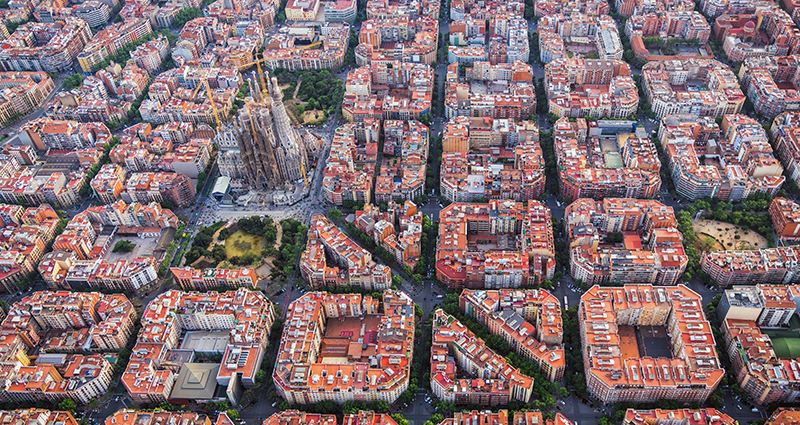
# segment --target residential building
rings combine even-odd
[[[281,32],[271,36],[265,46],[263,54],[265,67],[270,70],[281,68],[292,70],[319,69],[338,69],[342,67],[349,44],[350,28],[347,23],[324,23],[317,27],[299,26],[290,26],[286,33]],[[307,42],[321,43],[321,48],[294,48],[302,43],[307,46]],[[299,0],[303,2],[319,2],[316,0]]]
[[[665,117],[659,129],[659,138],[664,145],[669,167],[677,192],[683,197],[690,199],[713,197],[728,201],[742,200],[755,193],[765,193],[775,196],[785,181],[781,164],[774,156],[768,137],[758,121],[745,115],[724,115],[719,125],[710,118],[698,118],[694,115],[679,114]]]
[[[563,377],[566,362],[563,344],[563,327],[559,299],[545,290],[517,290],[511,289],[489,290],[465,290],[461,292],[459,299],[460,310],[480,323],[487,326],[492,334],[501,336],[516,353],[538,365],[540,372],[552,382],[560,381]]]
[[[767,425],[789,425],[800,418],[800,412],[795,409],[782,408],[780,407],[776,410],[775,410],[765,423]]]
[[[738,61],[761,56],[786,56],[800,54],[800,31],[790,15],[775,4],[771,4],[770,7],[758,7],[752,15],[737,15],[734,22],[729,16],[721,16],[726,27],[723,31],[718,31],[717,35],[722,42],[723,50],[731,60]],[[741,27],[734,26],[733,22],[743,25]],[[753,15],[754,19],[746,19]]]
[[[658,37],[664,40],[676,38],[688,40],[696,40],[702,44],[706,44],[711,36],[711,27],[705,18],[700,12],[688,10],[665,11],[635,14],[626,21],[625,32],[628,37],[640,36],[645,37]]]
[[[357,286],[365,289],[378,291],[387,289],[392,285],[390,268],[382,264],[377,264],[372,258],[371,253],[356,243],[322,214],[313,214],[308,236],[309,240],[300,260],[301,275],[305,278],[314,289],[324,286]],[[335,264],[328,266],[325,253],[329,254]]]
[[[312,21],[317,20],[316,18],[319,12],[320,2],[319,0],[291,0],[287,3],[285,11],[287,20],[292,21]]]
[[[745,320],[752,320],[760,327],[774,328],[779,327],[787,327],[797,308],[797,303],[800,303],[800,292],[793,287],[788,286],[758,284],[755,286],[744,286],[736,285],[724,291],[717,310],[718,316],[724,321],[728,319]]]
[[[406,201],[402,204],[398,204],[390,199],[387,211],[381,212],[379,208],[372,204],[365,204],[363,210],[355,212],[355,227],[370,236],[391,255],[400,264],[413,270],[420,258],[421,250],[421,244],[420,240],[423,230],[423,214],[412,201]]]
[[[377,120],[385,119],[402,120],[417,120],[423,115],[431,113],[431,102],[434,72],[428,65],[421,63],[407,63],[396,61],[374,62],[367,66],[352,69],[347,76],[344,98],[342,105],[342,113],[347,122],[360,122],[370,118]]]
[[[311,423],[319,425],[337,425],[337,419],[335,415],[320,414],[303,412],[296,410],[286,410],[282,411],[278,411],[263,421],[263,425],[292,425],[311,424]]]
[[[29,423],[34,422],[44,425],[55,425],[59,424],[70,425],[77,425],[78,422],[69,411],[53,411],[42,409],[29,408],[31,409],[21,409],[0,411],[0,420],[7,422],[16,422],[20,421]]]
[[[625,198],[607,198],[597,201],[582,197],[566,207],[564,220],[570,248],[570,275],[590,285],[603,284],[627,284],[642,283],[662,285],[676,285],[688,264],[688,259],[682,244],[683,236],[678,230],[673,208],[656,201]],[[622,237],[622,243],[607,241],[611,234]]]
[[[395,402],[409,386],[411,360],[414,348],[414,311],[412,299],[402,291],[384,290],[382,300],[358,294],[331,294],[324,292],[309,292],[291,303],[288,308],[277,360],[272,377],[277,392],[288,402],[294,404],[311,404],[329,400],[339,404],[354,400]]]
[[[539,33],[540,55],[545,63],[567,56],[564,45],[568,44],[574,49],[596,51],[598,58],[608,60],[613,59],[622,60],[623,48],[617,26],[613,19],[607,15],[588,15],[577,13],[568,15],[558,14],[542,17],[538,23]],[[546,42],[556,38],[550,35],[557,35],[562,41],[555,46],[546,46]]]
[[[659,120],[671,114],[689,114],[701,117],[717,117],[730,114],[738,114],[743,106],[745,97],[733,72],[725,65],[713,59],[700,59],[688,58],[684,60],[657,61],[645,64],[642,70],[642,87],[653,112]],[[703,86],[708,90],[699,90]]]
[[[384,123],[384,158],[375,184],[374,195],[375,203],[387,203],[393,200],[411,200],[419,198],[425,194],[426,180],[426,169],[428,165],[429,141],[429,128],[416,120],[409,121],[387,120]]]
[[[80,18],[67,17],[57,23],[40,23],[30,22],[20,26],[14,32],[4,43],[0,53],[0,68],[4,71],[31,71],[62,72],[71,69],[75,59],[92,37],[92,33],[88,23]]]
[[[77,6],[74,10],[75,16],[84,20],[88,23],[90,27],[95,28],[104,24],[107,22],[110,16],[110,8],[104,3],[97,0],[89,0]]]
[[[322,187],[324,199],[328,202],[338,205],[343,205],[345,201],[372,203],[372,185],[377,157],[378,133],[381,121],[369,118],[362,122],[346,124],[335,130],[329,156],[323,176]]]
[[[132,292],[147,288],[157,279],[156,271],[167,248],[167,238],[172,236],[172,229],[178,228],[178,219],[172,211],[163,208],[157,203],[147,205],[135,203],[129,205],[122,201],[117,201],[112,204],[89,208],[72,218],[61,235],[57,237],[53,244],[55,251],[47,254],[39,264],[38,270],[48,286],[54,289],[80,290],[90,288],[101,288]],[[112,248],[113,236],[116,232],[151,237],[157,236],[165,242],[156,245],[154,251],[147,257],[138,257],[108,262],[103,258]]]
[[[0,204],[0,208],[3,226],[0,235],[0,290],[9,293],[15,293],[19,291],[17,284],[34,271],[42,258],[47,246],[55,237],[55,230],[58,225],[59,218],[54,209],[47,204],[42,204],[35,208],[26,209],[15,205]]]
[[[466,70],[466,79],[460,77],[458,64],[450,64],[447,69],[445,92],[445,114],[447,118],[454,118],[458,116],[504,118],[508,119],[523,120],[529,118],[536,110],[535,89],[532,82],[533,74],[531,66],[521,61],[493,64],[487,61],[478,61]]]
[[[800,274],[797,270],[800,265],[800,249],[793,247],[780,247],[767,249],[744,251],[723,251],[703,252],[700,263],[701,268],[707,273],[722,287],[733,285],[750,285],[758,283],[773,284],[779,284],[800,283]]]
[[[800,238],[800,205],[788,199],[779,197],[773,199],[768,211],[777,235],[782,239],[795,239]]]
[[[206,291],[224,287],[237,288],[241,287],[246,288],[255,288],[258,282],[258,278],[254,269],[245,267],[237,270],[233,270],[216,268],[208,268],[201,270],[189,267],[177,268],[172,267],[170,270],[175,280],[183,290]]]
[[[492,199],[510,199],[523,202],[530,199],[536,199],[544,192],[545,186],[544,160],[539,140],[539,127],[534,121],[523,121],[516,123],[511,119],[484,117],[472,117],[458,116],[449,120],[444,126],[442,163],[440,167],[440,187],[442,196],[453,202],[470,202],[481,198]]]
[[[577,13],[594,16],[601,15],[608,15],[610,12],[610,6],[607,1],[597,0],[582,1],[574,0],[544,0],[536,2],[534,9],[534,14],[539,17],[550,16],[554,14],[561,13],[567,15]]]
[[[364,66],[373,61],[396,60],[403,62],[425,63],[429,65],[436,61],[439,31],[437,19],[424,16],[414,19],[407,15],[383,19],[371,19],[362,23],[359,35],[359,45],[354,49],[357,66]],[[326,5],[326,15],[328,9]]]
[[[468,7],[467,15],[459,19],[455,17],[450,29],[450,45],[448,49],[448,64],[454,63],[470,65],[477,61],[488,61],[493,65],[501,63],[513,63],[517,61],[528,62],[530,52],[527,22],[520,13],[503,13],[501,8],[491,8],[476,10],[481,3],[475,2],[461,2]],[[487,38],[487,31],[491,36]]]
[[[514,401],[528,403],[532,395],[534,379],[521,373],[507,362],[505,358],[497,354],[488,347],[458,320],[447,314],[441,309],[436,309],[433,314],[433,342],[431,350],[430,383],[433,394],[442,401],[458,404],[477,404],[485,406],[504,405]],[[456,373],[474,375],[479,379],[457,378]]]
[[[649,400],[668,399],[683,402],[704,402],[717,388],[725,372],[720,365],[710,324],[704,316],[702,297],[684,285],[657,287],[650,285],[626,285],[622,287],[606,288],[595,285],[582,295],[578,310],[581,344],[588,391],[604,403],[631,402],[645,402]],[[640,356],[634,327],[650,327],[652,332],[665,333],[669,339],[670,357]]]
[[[596,60],[563,58],[551,61],[545,67],[544,83],[548,101],[548,111],[560,117],[626,118],[636,113],[639,102],[638,90],[631,76],[629,65],[621,60]]]
[[[329,1],[324,4],[324,20],[327,22],[345,22],[353,24],[356,19],[357,11],[357,0],[336,0],[334,1]]]
[[[746,58],[742,64],[739,74],[743,89],[753,104],[756,111],[766,116],[773,117],[786,111],[797,111],[800,107],[800,97],[797,93],[795,84],[800,56],[775,56],[774,54],[769,56]]]
[[[487,410],[481,411],[466,411],[453,413],[454,418],[445,418],[439,425],[469,425],[473,424],[512,425],[573,425],[573,423],[557,412],[554,419],[547,419],[538,411],[515,412],[510,416],[506,410],[501,410],[494,412]]]
[[[588,122],[583,118],[577,118],[574,123],[565,118],[561,118],[555,123],[553,133],[560,194],[570,199],[611,197],[642,198],[654,197],[660,192],[661,186],[660,169],[661,165],[656,148],[647,136],[645,130],[638,130],[634,133],[604,134],[595,121]],[[596,155],[597,151],[605,154]]]
[[[674,424],[687,425],[698,422],[719,425],[734,425],[738,422],[728,414],[712,408],[666,410],[662,409],[640,410],[629,408],[626,412],[623,420],[622,425],[659,425]]]
[[[555,272],[554,245],[551,214],[549,208],[539,201],[530,199],[526,208],[522,202],[510,200],[490,200],[488,204],[453,203],[442,210],[439,216],[439,237],[436,255],[436,277],[450,288],[516,288],[522,286],[534,286],[552,278]]]
[[[54,88],[54,83],[47,73],[43,72],[0,72],[0,123],[7,125],[12,121],[25,115],[42,106],[46,99],[52,92]]]
[[[153,74],[161,68],[161,64],[166,58],[169,53],[169,43],[165,36],[160,35],[155,38],[139,46],[130,53],[131,59],[133,59],[138,67],[147,71],[148,73]]]
[[[740,387],[752,402],[761,405],[765,405],[776,402],[783,403],[793,403],[797,400],[800,387],[800,378],[797,371],[800,366],[800,360],[795,358],[779,358],[775,353],[772,340],[769,335],[762,332],[754,321],[729,318],[722,322],[722,329],[725,340],[727,352],[731,361],[731,369],[735,376]]]
[[[141,411],[130,409],[121,409],[105,418],[103,425],[154,425],[174,423],[179,423],[185,425],[211,425],[212,423],[206,414],[194,412],[145,411]],[[227,418],[227,413],[221,412],[215,425],[231,425],[228,423],[221,422],[221,419]]]
[[[771,138],[775,147],[775,154],[780,160],[786,171],[786,174],[797,184],[800,180],[800,112],[785,112],[777,116],[773,121],[770,131]]]
[[[265,354],[271,328],[276,316],[274,307],[268,298],[260,292],[241,288],[237,290],[222,293],[212,292],[183,292],[171,290],[158,295],[146,308],[141,320],[142,326],[128,364],[121,380],[132,399],[138,402],[164,402],[169,399],[178,374],[167,363],[170,352],[180,349],[184,349],[222,355],[222,362],[214,379],[219,386],[237,385],[231,380],[238,380],[240,385],[249,388],[255,387],[255,378]],[[200,347],[197,340],[190,344],[180,338],[183,332],[199,331],[228,333],[228,337],[212,347]]]

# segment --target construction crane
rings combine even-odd
[[[293,53],[297,51],[300,51],[308,49],[319,46],[322,42],[318,41],[308,45],[295,47],[289,50],[289,53]],[[267,59],[263,57],[260,59],[256,59],[252,62],[244,64],[237,66],[237,69],[241,71],[242,70],[254,65],[259,65]],[[260,69],[259,72],[261,74]]]
[[[308,187],[308,182],[305,168],[304,163],[305,162],[301,160],[301,172],[304,182],[305,187]]]

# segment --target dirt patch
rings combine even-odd
[[[236,256],[240,257],[250,253],[254,255],[259,256],[266,244],[264,236],[252,235],[241,230],[239,230],[227,238],[225,242],[225,246],[226,254],[229,259]]]
[[[756,232],[730,223],[702,219],[698,219],[693,224],[694,230],[698,237],[698,249],[709,251],[715,250],[747,250],[760,249],[768,247],[767,239]],[[711,244],[707,244],[706,239],[710,237],[717,243]]]
[[[324,112],[319,110],[314,110],[310,111],[305,111],[303,114],[303,123],[308,124],[314,123],[324,118]]]

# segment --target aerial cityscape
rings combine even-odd
[[[798,425],[800,416],[800,0],[0,0],[0,425]]]

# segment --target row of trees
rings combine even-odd
[[[120,144],[120,138],[113,136],[108,140],[110,141],[103,146],[103,153],[100,158],[100,159],[96,164],[92,165],[87,173],[85,182],[80,191],[80,195],[85,197],[89,195],[91,191],[90,182],[104,165],[110,162],[109,154],[114,148]]]

